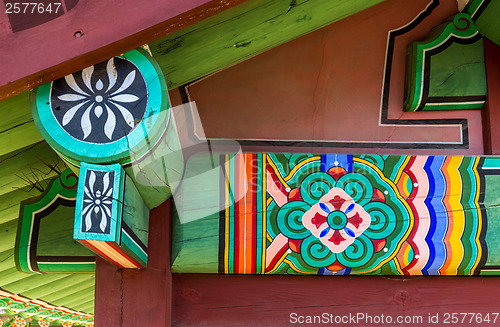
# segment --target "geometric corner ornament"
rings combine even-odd
[[[15,249],[15,261],[18,270],[29,273],[95,273],[95,254],[80,244],[74,241],[72,232],[74,217],[78,177],[69,169],[67,169],[51,182],[45,192],[38,197],[21,202]]]
[[[483,39],[470,16],[466,13],[458,13],[451,21],[447,21],[433,29],[425,41],[417,42],[412,42],[407,49],[404,110],[411,112],[425,110],[442,110],[481,109],[486,99],[486,80],[484,56]]]
[[[175,183],[182,175],[183,160],[175,124],[171,118],[170,102],[164,76],[161,69],[152,56],[144,48],[138,48],[41,86],[31,92],[31,104],[33,119],[41,134],[48,143],[62,158],[76,169],[84,162],[98,164],[120,163],[135,184],[150,209],[163,203],[171,194],[175,187]]]
[[[500,194],[500,157],[367,155],[261,153],[228,155],[220,158],[221,172],[218,196],[212,196],[214,204],[219,206],[219,220],[212,216],[184,223],[174,220],[172,251],[174,272],[217,272],[227,274],[398,275],[500,275],[500,269]],[[196,200],[185,194],[187,202]]]
[[[107,165],[99,165],[82,163],[80,174],[74,221],[74,239],[78,241],[107,260],[123,268],[145,268],[147,264],[147,255],[149,212],[133,183],[119,164]]]
[[[29,326],[36,321],[36,326],[77,326],[94,327],[94,319],[93,315],[68,309],[63,307],[58,307],[42,301],[29,299],[0,290],[0,309],[9,315],[16,315],[4,322],[3,326],[13,327],[22,326]]]
[[[125,165],[141,158],[161,137],[168,121],[169,101],[164,79],[161,70],[154,60],[144,49],[139,48],[41,86],[31,93],[32,113],[37,127],[44,138],[65,160],[77,166],[82,162],[97,163],[118,163]]]
[[[160,67],[145,48],[138,48],[41,86],[31,92],[31,107],[35,124],[46,141],[75,170],[80,169],[76,208],[74,220],[74,238],[96,253],[121,267],[137,268],[146,266],[147,256],[148,210],[158,206],[170,197],[183,173],[183,159],[175,124],[171,118],[170,103],[164,77]]]

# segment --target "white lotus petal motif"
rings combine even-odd
[[[110,189],[104,194],[104,197],[110,197],[112,193],[113,189],[112,188],[108,188]]]
[[[95,206],[94,209],[95,214],[99,213],[100,211],[100,207],[99,206]]]
[[[112,203],[112,201],[110,200],[103,200],[102,203],[109,205],[113,204]]]
[[[109,85],[107,90],[105,91],[107,92],[116,84],[117,76],[117,71],[114,62],[114,58],[112,58],[107,62],[106,69],[109,81]]]
[[[106,232],[105,231],[107,224],[107,220],[105,215],[102,215],[101,217],[100,228],[102,232]]]
[[[90,111],[92,107],[93,106],[89,106],[85,111],[82,116],[81,121],[81,127],[84,134],[83,140],[84,139],[86,139],[90,134],[92,130],[92,125],[90,119]]]
[[[74,91],[78,93],[83,94],[88,96],[89,94],[83,91],[78,85],[75,80],[73,75],[72,74],[68,74],[70,75],[65,76],[65,80],[69,87]]]
[[[102,83],[101,79],[99,79],[96,84],[96,89],[99,90],[99,91],[103,89],[103,81]]]
[[[89,210],[85,216],[85,231],[89,231],[92,226],[91,218],[92,210]]]
[[[110,179],[109,181],[110,175],[110,174],[108,171],[103,177],[103,189],[104,191],[102,192],[106,192],[107,189],[109,185]]]
[[[131,114],[129,110],[117,103],[112,103],[118,108],[124,119],[127,124],[132,128],[135,126],[134,119],[133,115]]]
[[[82,100],[87,98],[87,96],[80,95],[76,94],[65,94],[58,96],[58,99],[64,101],[77,101]]]
[[[117,95],[110,98],[110,100],[115,101],[128,103],[130,102],[134,102],[140,99],[136,96],[131,94],[120,94],[122,95]]]
[[[108,116],[104,127],[104,131],[106,135],[110,140],[112,139],[112,135],[115,129],[116,125],[116,119],[115,115],[107,105],[106,106]]]
[[[112,95],[118,94],[126,90],[132,84],[135,79],[135,74],[136,76],[135,70],[134,70],[127,75],[123,83],[120,88],[111,94]]]
[[[82,73],[82,77],[83,81],[89,90],[93,91],[93,89],[91,85],[91,78],[94,71],[94,66],[93,66],[83,69]]]
[[[94,110],[94,112],[97,118],[98,118],[102,115],[103,111],[102,107],[100,106],[96,106]]]
[[[64,115],[62,121],[63,126],[67,125],[73,118],[77,111],[83,106],[87,104],[88,104],[89,101],[85,101],[74,106],[67,111]]]
[[[104,210],[107,215],[108,216],[110,217],[111,216],[111,212],[109,208],[107,206],[103,206],[103,208]]]
[[[94,191],[94,185],[96,180],[96,176],[94,172],[92,171],[91,170],[89,180],[89,184],[90,190]]]

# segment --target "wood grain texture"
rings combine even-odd
[[[187,275],[173,275],[173,289],[172,326],[291,326],[290,313],[306,316],[322,315],[324,313],[340,316],[361,313],[369,315],[422,316],[424,323],[394,324],[382,323],[375,326],[428,326],[428,315],[440,314],[440,327],[445,313],[458,312],[479,312],[485,314],[489,312],[497,312],[500,301],[497,296],[500,280],[495,278],[435,278],[431,277],[409,278],[350,277],[268,276],[226,276],[185,274]],[[349,326],[372,327],[376,325],[360,321],[359,324],[324,324],[330,326]],[[459,323],[452,326],[472,326],[467,323]],[[313,326],[321,324],[309,324]]]
[[[2,173],[0,177],[0,196],[15,190],[17,188],[22,188],[28,186],[29,182],[25,179],[28,178],[32,181],[39,180],[39,184],[45,187],[48,185],[43,181],[57,175],[57,172],[46,166],[44,162],[64,168],[63,162],[46,142],[40,142],[19,150],[12,152],[0,157],[0,170]]]
[[[500,64],[499,60],[500,56],[500,47],[485,37],[484,44],[487,87],[487,99],[483,113],[483,135],[485,146],[485,153],[496,155],[500,154]]]
[[[147,326],[170,326],[171,290],[170,257],[170,219],[172,208],[171,199],[150,212],[148,259],[148,267],[143,270],[122,270],[98,257],[96,264],[96,289],[95,322],[96,326],[120,326],[124,327]]]
[[[154,42],[150,44],[151,51],[163,70],[167,79],[167,85],[169,89],[177,87],[209,74],[225,68],[334,22],[372,6],[385,0],[360,0],[356,1],[336,0],[299,1],[281,0],[268,1],[264,0],[252,0]]]
[[[240,3],[245,0],[188,0],[184,1],[168,0],[158,0],[148,1],[147,5],[134,0],[125,0],[118,3],[113,1],[88,0],[79,2],[74,8],[63,15],[44,24],[16,33],[11,31],[3,5],[0,11],[0,82],[0,100],[2,100],[105,60],[150,42]]]
[[[0,156],[12,152],[43,140],[35,125],[31,114],[29,98],[29,92],[24,92],[24,93],[0,102],[0,114],[2,118],[0,121]]]

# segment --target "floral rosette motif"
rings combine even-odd
[[[362,273],[375,272],[385,263],[392,259],[406,237],[413,218],[404,199],[398,195],[397,190],[376,166],[363,160],[354,161],[354,168],[352,172],[333,173],[320,171],[304,173],[305,177],[291,193],[296,195],[279,209],[276,215],[276,223],[279,231],[288,238],[297,260],[302,262],[302,269],[313,272],[322,269],[329,269],[333,271],[346,270],[350,273]]]
[[[147,102],[147,86],[138,68],[131,62],[122,58],[116,57],[104,62],[87,68],[77,73],[71,74],[53,82],[51,93],[51,105],[53,113],[62,128],[76,139],[93,143],[107,143],[115,141],[129,134],[142,119],[145,113]]]

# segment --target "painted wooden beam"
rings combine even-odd
[[[217,164],[213,171],[217,179],[204,183],[206,176],[200,177],[199,183],[183,184],[175,197],[177,212],[173,226],[172,271],[182,273],[342,275],[366,274],[375,275],[499,275],[500,241],[496,235],[500,227],[500,217],[498,187],[500,180],[500,157],[363,155],[327,154],[251,153],[211,157]],[[198,205],[202,199],[206,200],[201,211]]]
[[[114,2],[94,0],[86,1],[66,0],[73,3],[74,7],[59,16],[55,15],[45,23],[20,31],[13,32],[8,16],[4,10],[0,11],[0,44],[10,46],[0,48],[0,100],[10,97],[107,59],[130,50],[204,19],[244,1],[245,0],[187,0],[183,1],[171,0],[152,0],[146,6],[134,0],[124,0],[118,5]],[[25,21],[39,20],[40,14],[35,13],[25,17]]]
[[[30,187],[25,187],[21,189],[15,189],[11,192],[6,193],[0,196],[0,224],[2,224],[15,219],[19,218],[19,203],[24,200],[33,197],[40,195],[41,192],[35,189],[30,190]]]
[[[35,184],[38,186],[46,187],[47,185],[44,181],[59,174],[44,163],[61,168],[64,167],[64,163],[56,154],[46,142],[40,142],[19,150],[12,152],[0,157],[0,169],[3,173],[0,177],[0,196],[7,193],[11,192],[17,188],[23,188]]]
[[[485,153],[487,154],[500,155],[500,60],[500,46],[485,38],[484,42],[485,46],[485,62],[487,70],[487,99],[485,107],[482,113],[483,117],[483,135],[485,146]]]
[[[42,293],[44,298],[52,294],[57,293],[57,295],[63,297],[68,296],[74,293],[76,289],[74,289],[80,285],[90,287],[94,285],[94,275],[71,274],[59,280],[58,281],[57,286],[53,283],[49,283],[37,286],[34,288],[23,292],[23,295],[30,298],[38,298]]]
[[[0,122],[0,156],[17,150],[39,142],[44,140],[36,128],[31,113],[29,99],[29,92],[24,92],[24,93],[0,102],[0,114],[3,118]]]
[[[233,8],[149,44],[153,55],[162,68],[167,79],[167,88],[172,89],[232,65],[296,38],[358,12],[383,1],[384,0],[362,0],[358,1],[338,0],[318,0],[314,1],[298,0],[276,0],[272,1],[260,0],[251,0]]]

